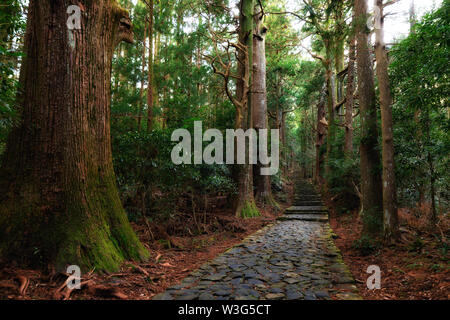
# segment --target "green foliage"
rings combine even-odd
[[[352,248],[357,250],[364,256],[372,254],[379,248],[379,243],[374,239],[366,235],[363,235],[362,237],[354,241],[353,245],[352,243]]]
[[[450,126],[449,107],[450,85],[449,79],[450,71],[449,63],[450,55],[450,1],[444,0],[442,7],[436,11],[425,16],[423,20],[415,26],[414,33],[393,47],[391,52],[393,61],[390,69],[395,103],[393,109],[395,128],[395,144],[397,168],[396,172],[402,202],[411,204],[419,200],[420,193],[430,189],[430,181],[434,179],[442,200],[448,199],[448,192],[450,183],[448,172],[449,165],[450,139],[448,134]]]
[[[17,109],[15,105],[16,94],[18,87],[18,64],[19,60],[22,55],[21,50],[21,42],[25,27],[24,17],[22,13],[22,1],[16,0],[5,0],[0,7],[0,99],[0,155],[3,151],[7,135],[16,117]]]
[[[410,251],[420,252],[423,248],[425,244],[421,237],[418,236],[417,235],[412,243],[410,243],[409,248]]]
[[[157,211],[163,214],[169,215],[176,210],[179,204],[178,200],[184,196],[194,195],[196,199],[200,201],[200,196],[207,194],[211,195],[230,194],[236,189],[232,181],[229,168],[225,165],[174,165],[171,159],[171,152],[176,143],[171,141],[171,130],[155,130],[149,133],[133,131],[114,136],[113,143],[113,159],[119,187],[124,205],[131,216],[136,217]]]

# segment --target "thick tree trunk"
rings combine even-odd
[[[153,24],[154,18],[154,0],[149,0],[149,35],[148,33],[149,41],[149,48],[148,69],[148,73],[147,104],[147,131],[150,132],[153,128],[153,119],[154,97],[154,88],[153,81],[154,77],[153,72],[153,36],[154,22]]]
[[[346,92],[345,115],[345,134],[344,153],[347,157],[351,157],[353,153],[353,107],[354,103],[355,79],[356,39],[353,35],[349,42],[349,61],[348,68],[347,87]]]
[[[376,37],[375,51],[377,64],[376,68],[380,94],[380,99],[382,126],[382,140],[383,192],[383,223],[384,235],[386,239],[391,239],[397,237],[398,233],[397,191],[396,186],[394,164],[394,150],[393,131],[392,108],[392,101],[388,71],[388,58],[384,41],[384,28],[383,5],[383,0],[374,0],[374,4],[379,10],[378,23],[378,28],[375,29]]]
[[[252,120],[251,109],[252,102],[251,95],[252,74],[251,70],[253,57],[253,22],[254,0],[241,0],[239,5],[240,11],[240,17],[239,42],[247,47],[247,54],[241,50],[239,51],[240,61],[245,63],[239,63],[238,68],[238,72],[241,78],[237,82],[237,100],[243,102],[242,106],[236,109],[236,117],[235,128],[246,130],[251,127]],[[249,164],[248,158],[249,150],[247,140],[246,145],[247,154],[246,157],[246,164],[242,165],[234,165],[234,170],[233,174],[238,188],[234,205],[235,216],[246,218],[260,215],[255,203],[253,191],[253,174],[252,165]]]
[[[112,162],[110,135],[111,64],[114,47],[122,40],[132,41],[131,23],[128,18],[128,13],[112,1],[84,1],[81,22],[81,30],[68,30],[66,23],[68,16],[66,12],[72,1],[30,0],[25,44],[26,54],[21,72],[22,92],[19,97],[21,105],[21,122],[10,134],[0,173],[0,256],[3,262],[14,260],[24,264],[54,265],[58,270],[75,263],[85,270],[94,267],[98,270],[116,270],[125,259],[142,260],[149,254],[140,243],[130,225],[119,198]]]
[[[267,30],[263,23],[264,18],[261,11],[259,14],[255,16],[255,32],[253,38],[253,63],[252,104],[253,127],[254,127],[259,137],[259,130],[263,129],[267,129],[268,120],[267,105],[266,76],[266,62],[265,39]],[[266,167],[258,161],[258,164],[253,166],[255,189],[255,196],[257,201],[263,205],[275,205],[275,202],[272,196],[271,188],[270,177],[266,175],[261,175],[261,168]]]
[[[359,102],[361,117],[361,143],[360,147],[361,161],[361,188],[362,198],[364,234],[374,235],[378,234],[382,229],[383,222],[381,174],[379,169],[380,165],[380,157],[378,149],[377,113],[372,59],[370,52],[368,37],[369,32],[366,22],[368,16],[366,0],[355,0],[356,27],[357,41],[357,63],[359,95]]]

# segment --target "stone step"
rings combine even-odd
[[[328,222],[328,215],[324,214],[298,214],[300,215],[294,214],[290,214],[292,215],[287,215],[279,217],[277,220],[282,221],[301,221],[320,222]]]
[[[321,201],[294,201],[293,204],[293,206],[324,206],[324,203]]]
[[[318,212],[327,213],[328,211],[327,207],[323,206],[293,206],[286,209],[285,213],[298,213],[307,212],[305,213],[314,212]]]
[[[298,194],[293,197],[296,199],[312,200],[321,199],[321,197],[320,196],[315,194],[316,195],[304,195]]]

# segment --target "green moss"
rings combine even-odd
[[[46,202],[39,197],[40,191],[24,184],[19,196],[15,193],[8,193],[0,205],[0,258],[6,263],[14,260],[24,264],[43,267],[53,265],[59,270],[63,270],[68,265],[79,265],[83,271],[95,270],[111,272],[117,270],[124,261],[129,260],[141,261],[148,259],[149,253],[139,241],[130,224],[120,202],[113,173],[104,175],[99,173],[98,169],[88,173],[89,181],[81,185],[76,178],[68,180],[72,183],[66,188],[72,191],[61,193],[59,200],[52,204]],[[63,202],[64,206],[58,205]]]
[[[240,216],[245,219],[246,218],[252,218],[261,216],[261,214],[258,209],[254,201],[250,201],[246,200],[242,208]]]

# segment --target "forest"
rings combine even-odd
[[[0,7],[0,300],[450,300],[449,238],[450,178],[450,0],[2,0]]]

